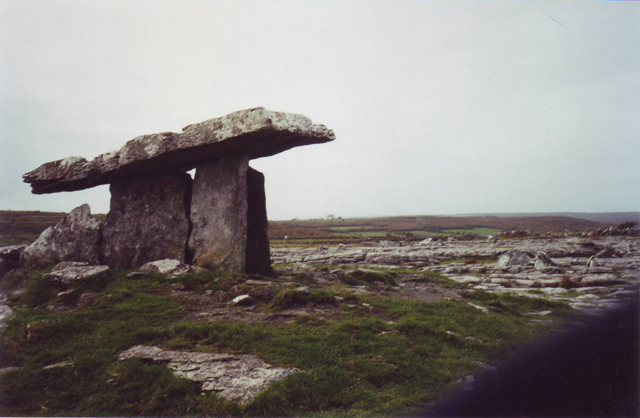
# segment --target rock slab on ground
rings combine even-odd
[[[54,226],[46,229],[35,242],[22,251],[20,258],[20,266],[29,269],[33,269],[45,266],[52,263],[62,261],[85,261],[92,264],[99,264],[99,246],[102,223],[97,218],[93,217],[87,204],[83,204],[72,211]]]
[[[98,265],[96,266],[70,266],[63,269],[55,270],[42,276],[43,280],[62,285],[69,285],[75,282],[102,277],[106,277],[110,274],[110,270],[108,266],[102,266]]]
[[[101,254],[103,263],[115,268],[129,268],[143,265],[148,262],[165,259],[175,259],[181,262],[185,262],[189,229],[188,208],[191,191],[191,177],[185,173],[177,173],[172,175],[147,177],[142,177],[114,182],[110,185],[111,197],[110,210],[104,223]]]
[[[174,372],[177,376],[202,383],[202,391],[216,391],[222,397],[242,403],[247,403],[260,392],[272,384],[298,371],[294,368],[282,368],[271,365],[264,362],[256,356],[243,354],[238,355],[171,351],[152,346],[135,346],[119,354],[119,360],[123,361],[129,358],[137,358],[147,362],[163,364]]]

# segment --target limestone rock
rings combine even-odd
[[[20,266],[29,269],[41,267],[54,262],[65,261],[85,261],[92,264],[99,264],[99,247],[101,227],[101,222],[96,218],[91,216],[89,205],[85,204],[74,209],[53,227],[47,228],[36,241],[24,250],[20,256]]]
[[[71,266],[65,269],[53,271],[42,276],[43,280],[62,285],[69,285],[75,282],[102,277],[108,277],[110,270],[108,266]]]
[[[9,306],[0,304],[0,330],[4,328],[6,325],[6,321],[10,318],[16,315],[15,314],[15,313]]]
[[[172,175],[138,178],[118,181],[111,184],[111,205],[104,224],[101,253],[103,262],[111,267],[128,268],[139,266],[152,261],[167,259],[174,259],[184,263],[189,229],[188,210],[191,186],[191,178],[186,172]]]
[[[546,253],[541,252],[539,253],[538,253],[534,261],[534,268],[539,269],[543,269],[547,267],[553,267],[557,265],[545,254]]]
[[[231,156],[198,167],[194,178],[190,217],[192,228],[188,246],[193,255],[193,264],[200,267],[221,271],[245,272],[247,235],[247,211],[248,207],[247,196],[247,180],[248,156]]]
[[[14,269],[5,274],[0,281],[0,293],[4,293],[17,291],[23,289],[25,289],[29,280],[29,274],[28,270],[19,268],[18,269]]]
[[[245,272],[249,274],[259,274],[268,276],[273,274],[271,263],[268,233],[268,221],[266,207],[266,200],[263,174],[249,167],[247,174],[247,202],[248,206],[247,213],[247,235],[245,263]]]
[[[9,246],[0,247],[0,279],[8,272],[14,269],[18,268],[19,263],[19,259],[21,254],[27,246],[25,245],[15,245]]]
[[[234,298],[230,303],[231,305],[242,306],[248,306],[254,303],[255,301],[251,296],[244,294],[246,295],[241,295]]]
[[[141,272],[150,273],[156,273],[165,274],[172,277],[177,277],[192,273],[206,271],[203,269],[195,266],[191,266],[180,262],[181,261],[170,259],[166,259],[150,262],[145,264],[140,268]]]
[[[511,251],[499,257],[496,267],[526,266],[533,260],[531,255],[527,253],[519,251]]]
[[[252,355],[236,355],[193,352],[183,352],[163,350],[158,347],[142,346],[135,346],[119,354],[119,360],[123,361],[129,358],[139,358],[146,362],[161,363],[173,371],[177,376],[201,383],[203,391],[215,391],[222,397],[242,403],[247,403],[260,392],[272,384],[298,371],[293,368],[281,368],[265,363],[257,357]]]
[[[270,111],[260,107],[235,112],[225,116],[190,125],[184,128],[182,133],[165,133],[145,135],[130,140],[118,151],[102,154],[90,162],[81,157],[74,157],[46,163],[23,176],[24,181],[31,184],[33,194],[80,190],[136,176],[169,174],[176,170],[187,170],[214,159],[235,154],[247,155],[251,159],[273,155],[297,146],[328,142],[335,139],[334,133],[323,125],[314,124],[306,116]]]

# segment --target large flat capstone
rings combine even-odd
[[[82,157],[73,157],[46,163],[34,170],[23,175],[24,182],[31,184],[33,194],[80,190],[136,176],[165,174],[178,170],[188,170],[214,159],[235,154],[244,155],[251,159],[273,155],[297,146],[328,142],[335,139],[335,133],[323,125],[315,124],[308,118],[302,115],[270,111],[263,108],[257,108],[240,111],[185,127],[181,133],[163,133],[140,136],[127,142],[120,150],[102,154],[89,161]]]

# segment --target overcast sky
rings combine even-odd
[[[330,214],[346,217],[495,212],[640,211],[640,2],[456,1],[233,1],[1,0],[0,5],[0,209],[68,211],[86,201],[95,213],[107,213],[109,204],[108,186],[77,192],[34,196],[20,176],[46,162],[76,155],[90,159],[103,152],[118,149],[127,141],[142,134],[181,130],[186,125],[252,107],[303,114],[335,131],[337,139],[332,143],[297,148],[272,157],[251,161],[251,165],[265,174],[269,219],[322,217]]]

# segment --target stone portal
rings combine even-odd
[[[119,150],[102,154],[90,161],[78,156],[46,163],[23,176],[25,182],[30,183],[34,194],[80,190],[109,183],[112,195],[110,212],[101,228],[101,239],[92,249],[86,248],[86,254],[99,253],[101,262],[113,267],[132,268],[148,262],[169,258],[211,269],[262,274],[272,273],[267,232],[268,226],[263,175],[248,166],[249,160],[272,155],[297,146],[334,141],[335,134],[323,125],[313,123],[305,116],[256,108],[240,111],[185,127],[180,134],[170,132],[140,136],[129,141]],[[186,172],[194,167],[196,172],[193,182]],[[68,248],[81,244],[74,241]]]

